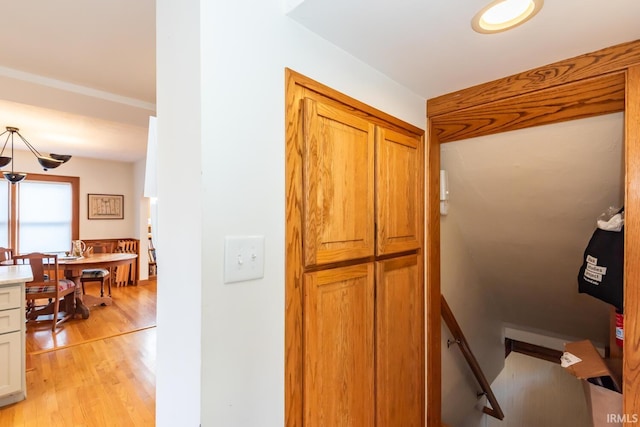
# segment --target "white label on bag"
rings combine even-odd
[[[597,263],[598,259],[594,257],[590,256],[592,255],[587,255],[586,259],[587,263],[595,265],[597,265]]]
[[[586,270],[585,269],[584,276],[585,277],[601,282],[603,277],[601,274],[594,273],[590,271]]]
[[[607,267],[603,267],[595,265],[588,263],[586,266],[586,270],[597,274],[606,275]]]

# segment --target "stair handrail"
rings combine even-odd
[[[483,406],[483,412],[500,420],[504,419],[504,415],[487,379],[482,370],[478,362],[470,348],[465,336],[444,296],[441,293],[441,314],[447,326],[454,338],[453,342],[457,344],[473,373],[489,403],[491,407]]]

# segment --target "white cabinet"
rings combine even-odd
[[[22,339],[20,331],[0,335],[0,397],[0,402],[6,397],[21,391],[22,387],[22,382],[21,377],[24,370],[22,361],[21,342]],[[22,397],[24,399],[24,392]]]
[[[23,400],[26,396],[25,357],[25,343],[24,282],[32,279],[30,269],[26,270],[7,267],[0,267],[0,407]]]

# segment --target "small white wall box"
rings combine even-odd
[[[440,170],[440,215],[447,215],[449,206],[448,205],[449,196],[448,179],[448,175],[446,170]]]

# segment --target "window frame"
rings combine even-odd
[[[71,237],[73,241],[79,239],[79,208],[80,204],[79,185],[80,178],[78,177],[38,174],[29,173],[24,181],[32,181],[69,183],[71,186],[71,200],[72,204],[71,209]],[[20,253],[18,245],[18,237],[20,229],[20,223],[18,213],[19,183],[13,185],[9,183],[9,202],[8,239],[9,247],[13,248],[14,253]]]

